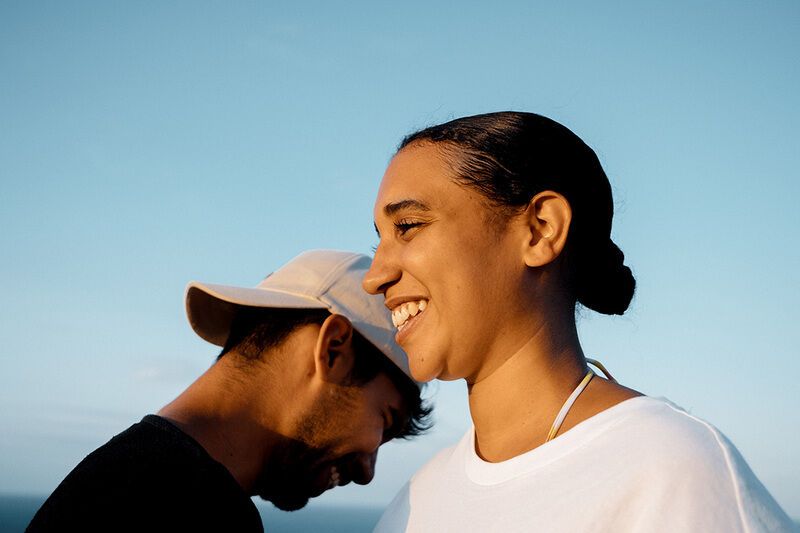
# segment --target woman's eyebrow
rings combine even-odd
[[[415,209],[421,211],[430,211],[430,207],[423,202],[413,199],[406,199],[386,204],[383,209],[384,213],[388,216],[390,216],[401,210],[408,209]]]

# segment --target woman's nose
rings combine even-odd
[[[371,294],[380,294],[385,292],[389,285],[399,279],[399,270],[387,256],[386,252],[379,246],[375,253],[373,260],[369,269],[363,278],[362,285],[365,291]]]

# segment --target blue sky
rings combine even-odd
[[[213,361],[216,350],[194,336],[184,318],[182,294],[188,280],[250,285],[305,248],[330,247],[366,252],[375,244],[371,212],[380,177],[400,138],[412,130],[462,115],[505,109],[536,111],[566,124],[596,150],[613,184],[617,213],[613,233],[638,278],[638,293],[629,314],[616,319],[583,312],[579,325],[585,351],[602,360],[621,381],[648,394],[667,397],[720,427],[791,516],[800,517],[800,421],[798,411],[800,222],[794,204],[800,193],[800,63],[800,6],[795,2],[563,2],[449,3],[303,2],[5,2],[0,5],[0,378],[0,492],[48,493],[89,450],[173,398]],[[439,424],[433,433],[412,443],[389,444],[382,453],[373,485],[339,489],[321,498],[326,503],[384,505],[417,467],[439,448],[456,440],[469,424],[463,383],[435,384]]]

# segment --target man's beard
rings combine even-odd
[[[256,488],[260,497],[271,502],[279,509],[286,511],[293,511],[303,508],[308,502],[311,496],[311,488],[317,469],[312,466],[324,464],[325,451],[312,449],[300,441],[288,441],[279,457],[275,457],[274,466],[263,472],[257,483]]]
[[[334,430],[339,428],[345,417],[341,416],[349,411],[353,400],[350,394],[341,392],[324,400],[320,399],[299,423],[295,432],[296,438],[292,439],[286,438],[284,444],[271,457],[269,463],[261,473],[255,487],[257,494],[263,499],[270,501],[279,509],[286,511],[294,511],[303,508],[318,491],[329,487],[314,486],[323,469],[327,469],[330,464],[337,459],[333,454],[330,445],[326,440]]]

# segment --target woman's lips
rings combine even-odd
[[[416,312],[413,316],[410,315],[404,318],[403,322],[397,326],[397,330],[395,337],[396,342],[402,346],[404,342],[413,332],[424,319],[426,315],[424,311],[428,308],[428,304],[426,300],[422,300],[423,304],[422,308]]]
[[[421,298],[422,299],[409,300],[397,305],[391,310],[392,320],[393,323],[398,330],[402,330],[410,319],[411,320],[415,317],[424,312],[428,305],[427,299]]]

